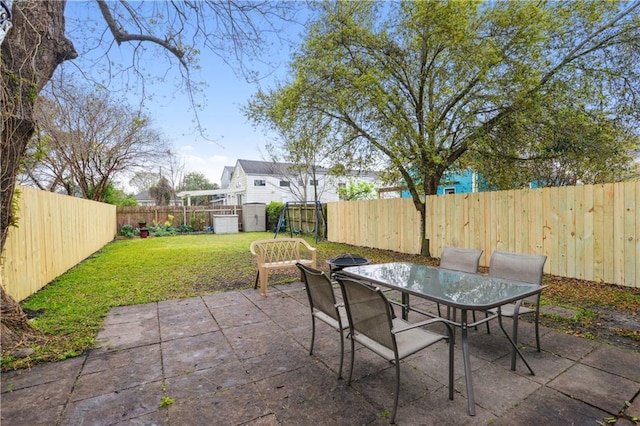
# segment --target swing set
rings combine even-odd
[[[286,202],[279,218],[276,228],[274,238],[277,238],[279,231],[288,229],[291,237],[295,234],[297,235],[304,234],[314,234],[316,245],[319,238],[326,236],[326,222],[323,212],[321,202],[317,201],[300,201],[296,202]]]

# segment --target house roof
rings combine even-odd
[[[242,168],[247,175],[270,175],[281,176],[284,174],[291,173],[290,167],[295,169],[295,165],[291,163],[285,163],[269,161],[261,161],[240,159],[236,161]],[[378,177],[378,173],[374,172],[363,172],[352,171],[347,172],[347,176],[352,176],[369,177],[374,179]],[[318,167],[315,172],[322,174],[329,174],[329,169],[324,167]]]
[[[238,162],[244,171],[245,173],[255,175],[281,175],[290,167],[294,167],[295,165],[291,163],[284,163],[264,161],[247,160],[239,159]],[[329,169],[322,167],[318,167],[317,172],[328,174]]]

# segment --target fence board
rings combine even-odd
[[[636,221],[638,214],[636,207],[635,187],[628,181],[623,187],[624,195],[624,239],[623,243],[624,261],[624,271],[622,279],[626,286],[632,286],[635,282],[637,278],[636,273],[636,264],[632,261],[636,256],[636,243],[638,231],[636,227]]]
[[[19,218],[18,227],[11,227],[8,231],[0,274],[4,288],[14,299],[21,301],[113,240],[116,234],[116,206],[38,190],[28,187],[17,187],[20,193],[18,214]]]

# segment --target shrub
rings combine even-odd
[[[269,231],[275,231],[281,213],[284,208],[284,204],[280,202],[274,202],[269,203],[266,207],[267,221],[267,227]]]
[[[123,225],[120,231],[120,235],[128,237],[133,237],[134,235],[134,229],[131,225],[127,224]]]

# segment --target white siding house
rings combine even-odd
[[[248,160],[238,160],[232,173],[226,198],[226,204],[263,203],[267,204],[273,201],[283,202],[292,201],[314,201],[316,189],[313,184],[317,184],[317,193],[319,201],[325,202],[338,200],[336,179],[327,175],[328,170],[320,167],[316,172],[316,183],[310,175],[293,172],[290,164]]]
[[[237,160],[235,167],[225,167],[221,180],[222,186],[219,190],[182,192],[178,195],[186,199],[187,206],[189,196],[206,194],[222,198],[225,205],[240,205],[248,203],[261,203],[268,204],[273,201],[280,202],[303,201],[314,201],[317,189],[318,200],[322,202],[339,201],[338,187],[347,184],[350,178],[357,181],[366,181],[377,185],[376,176],[372,174],[362,174],[349,177],[336,177],[328,174],[328,169],[318,168],[315,175],[316,183],[309,174],[295,172],[291,164],[249,160]]]

